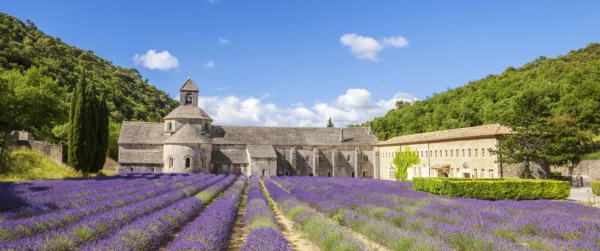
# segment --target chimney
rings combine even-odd
[[[340,128],[340,143],[342,143],[344,139],[343,132],[343,128]]]
[[[369,122],[369,129],[368,133],[369,135],[373,135],[373,122],[371,119]]]

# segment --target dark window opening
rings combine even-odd
[[[174,161],[172,157],[169,157],[169,163],[168,167],[171,168],[173,168],[173,163]]]
[[[331,173],[332,172],[328,171],[328,177],[331,177]]]
[[[262,176],[266,175],[265,174],[265,169],[262,169]]]
[[[347,160],[350,161],[351,160],[351,156],[349,155],[347,155]]]
[[[193,98],[191,94],[187,94],[186,97],[185,104],[188,105],[193,103]]]
[[[167,122],[167,130],[170,130],[168,131],[172,130],[172,125],[170,121],[168,124]]]
[[[362,173],[362,177],[365,178],[366,176],[366,171],[363,171]]]
[[[351,177],[355,177],[355,172],[353,171],[351,175]]]
[[[186,158],[185,163],[185,168],[190,168],[191,166],[191,160],[188,156],[188,158]]]
[[[289,176],[289,172],[287,171],[285,171],[285,176]]]
[[[315,175],[313,173],[308,173],[310,174],[307,176],[311,177]]]
[[[133,172],[135,170],[132,168],[130,168],[130,172]]]

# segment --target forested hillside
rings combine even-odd
[[[542,56],[520,68],[508,67],[501,75],[490,75],[483,79],[470,82],[463,86],[440,93],[435,93],[430,97],[413,103],[397,102],[397,108],[389,111],[386,115],[374,119],[374,130],[379,140],[385,140],[396,136],[417,133],[495,123],[501,123],[511,126],[515,117],[516,100],[523,95],[534,93],[542,98],[536,102],[543,102],[548,107],[548,111],[538,115],[549,117],[559,115],[567,115],[573,118],[582,129],[597,135],[600,127],[600,44],[594,43],[582,49],[551,59]]]
[[[97,56],[91,51],[86,51],[62,42],[59,38],[46,35],[27,19],[25,23],[16,18],[0,12],[0,129],[4,131],[22,129],[32,131],[37,138],[52,141],[66,141],[66,124],[68,120],[68,109],[71,99],[71,94],[83,67],[87,69],[87,81],[96,85],[99,92],[103,92],[107,98],[110,116],[113,141],[123,120],[159,121],[178,104],[165,93],[149,84],[136,69],[128,69],[113,65],[111,62]],[[113,142],[112,147],[117,145]]]

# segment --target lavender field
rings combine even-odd
[[[600,250],[600,213],[599,209],[565,201],[486,201],[471,199],[450,198],[413,191],[411,183],[366,179],[306,177],[250,177],[230,175],[142,173],[125,173],[115,176],[90,179],[55,180],[0,184],[0,250],[318,250]]]

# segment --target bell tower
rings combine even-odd
[[[180,90],[180,105],[192,105],[197,107],[198,105],[198,98],[199,90],[198,88],[191,78],[192,77],[188,77],[188,78]]]

